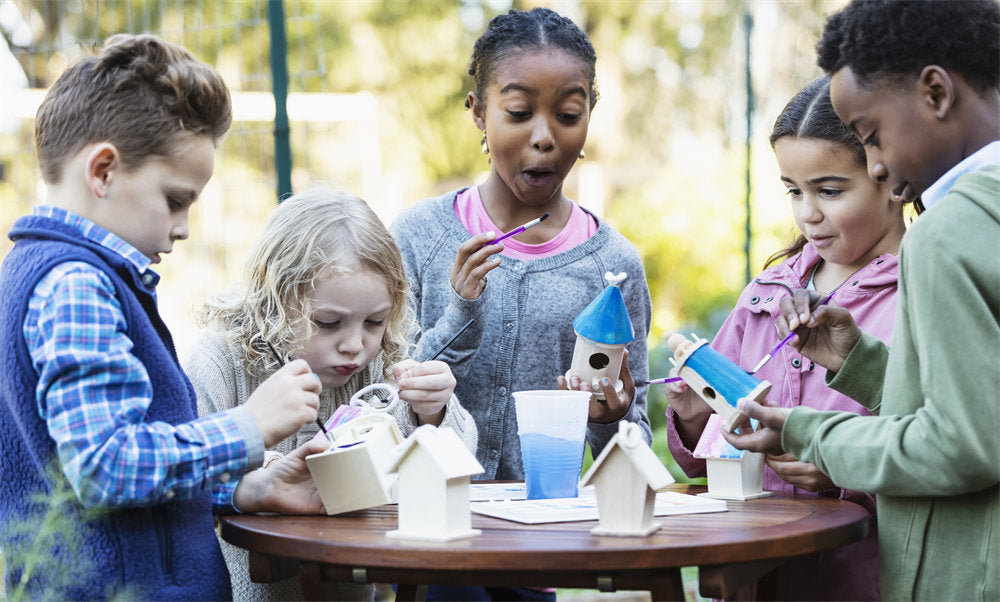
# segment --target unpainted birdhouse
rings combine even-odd
[[[404,440],[394,418],[386,413],[370,413],[351,420],[329,431],[328,435],[332,443],[328,451],[307,456],[306,462],[328,515],[332,515],[381,505],[395,501],[395,476],[388,473],[388,464],[392,450]]]
[[[773,492],[763,491],[764,454],[737,449],[726,441],[722,435],[723,418],[718,414],[712,414],[709,419],[694,451],[694,457],[705,458],[708,484],[708,492],[699,495],[717,499],[730,500],[745,500],[771,496]]]
[[[619,392],[624,388],[619,376],[626,344],[634,340],[634,331],[620,287],[628,275],[624,272],[614,275],[610,271],[604,276],[609,284],[572,322],[577,336],[570,369],[565,374],[568,381],[571,376],[578,376],[581,381],[588,384],[592,393],[599,399],[605,399],[599,382],[606,377],[615,384],[615,390]]]
[[[392,459],[388,469],[391,474],[398,474],[398,529],[387,533],[388,537],[432,541],[448,541],[481,535],[481,530],[471,528],[470,493],[470,477],[485,471],[458,435],[451,428],[422,425],[392,451]]]
[[[580,481],[580,488],[594,483],[598,502],[599,525],[590,531],[596,535],[627,536],[646,536],[656,531],[661,524],[652,522],[656,491],[674,482],[672,476],[646,442],[638,425],[623,420],[619,426],[619,432],[614,435]]]

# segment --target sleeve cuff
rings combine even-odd
[[[684,473],[686,475],[691,478],[700,478],[706,476],[706,463],[704,459],[696,458],[693,454],[693,450],[687,448],[681,440],[676,424],[676,415],[672,407],[668,406],[666,414],[667,426],[668,449],[674,460]]]
[[[247,462],[247,470],[258,468],[263,464],[265,449],[263,439],[259,429],[257,425],[249,411],[244,405],[227,410],[227,414],[235,421],[246,444]]]
[[[218,514],[243,514],[240,510],[234,506],[234,494],[239,481],[235,480],[224,483],[217,484],[212,492],[213,506],[214,512]]]
[[[833,389],[859,402],[876,415],[880,407],[885,374],[885,367],[888,360],[889,348],[878,338],[862,332],[862,336],[846,358],[839,372],[827,371],[825,378],[826,384]]]

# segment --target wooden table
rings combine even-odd
[[[722,597],[769,573],[771,581],[788,558],[841,546],[862,539],[868,531],[868,514],[861,506],[835,499],[804,500],[776,497],[745,501],[727,501],[729,512],[655,517],[664,526],[649,537],[599,537],[590,534],[597,521],[528,525],[472,514],[472,527],[483,531],[480,537],[444,543],[415,542],[387,538],[385,532],[398,528],[395,504],[334,516],[280,516],[246,515],[221,517],[222,538],[250,551],[250,577],[257,582],[272,582],[298,573],[307,599],[322,598],[322,581],[399,583],[397,599],[422,599],[426,584],[561,587],[602,590],[649,590],[653,600],[684,600],[680,567],[698,566],[700,594],[706,597]],[[699,486],[673,485],[667,489],[692,494],[706,490]],[[760,597],[779,596],[763,579],[759,588]]]

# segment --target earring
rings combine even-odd
[[[489,155],[489,148],[485,130],[483,130],[483,134],[481,144],[482,153],[487,156]]]
[[[578,156],[578,158],[581,160],[585,159],[586,157],[585,151],[582,148]]]

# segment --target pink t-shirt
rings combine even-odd
[[[503,240],[504,249],[502,255],[523,260],[531,260],[555,255],[571,249],[590,238],[598,228],[597,220],[584,211],[574,201],[569,219],[565,227],[553,238],[541,244],[527,244],[511,238]],[[475,234],[492,231],[498,236],[503,233],[487,214],[477,186],[471,186],[457,195],[455,203],[455,212],[460,221],[470,233]]]

